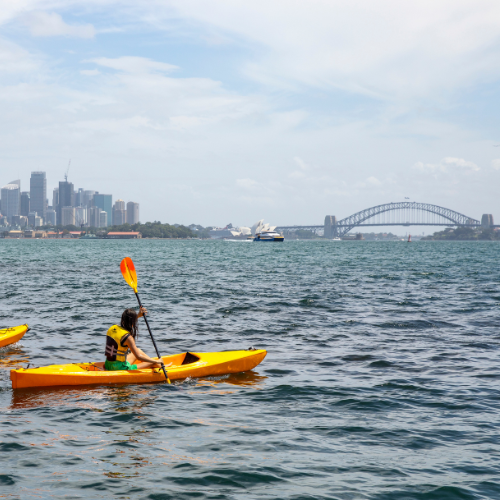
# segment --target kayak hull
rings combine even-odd
[[[28,324],[19,326],[0,330],[0,348],[17,342],[22,338],[29,329]]]
[[[161,370],[155,369],[107,371],[103,369],[104,362],[96,363],[78,363],[62,365],[52,365],[44,367],[12,370],[10,376],[13,389],[41,387],[93,385],[138,384],[165,382],[165,377]],[[177,380],[210,376],[218,376],[251,370],[265,358],[267,351],[263,350],[241,350],[235,351],[204,353],[182,353],[162,357],[164,365],[173,364],[166,367],[170,380]]]

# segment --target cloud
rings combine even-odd
[[[95,69],[93,70],[82,70],[81,69],[80,74],[87,76],[96,76],[101,74],[101,72],[99,70]]]
[[[254,180],[247,178],[243,178],[245,179],[237,179],[236,181],[236,185],[240,188],[241,188],[248,190],[252,190],[258,187],[258,182]]]
[[[340,0],[323,1],[299,0],[290,5],[288,0],[237,2],[226,0],[208,3],[203,0],[171,0],[168,5],[175,8],[180,19],[198,22],[201,28],[233,37],[234,43],[244,40],[254,44],[257,55],[242,67],[246,75],[264,84],[289,88],[291,83],[327,89],[343,89],[349,92],[390,100],[419,98],[437,92],[445,92],[500,75],[500,68],[495,62],[499,56],[498,33],[500,29],[500,2],[488,0],[466,0],[459,2],[452,0],[409,2],[379,1],[375,4],[360,0],[348,2]]]
[[[64,44],[25,42],[25,48],[0,38],[2,120],[0,131],[7,168],[29,173],[34,163],[47,172],[50,186],[57,185],[69,157],[73,158],[71,175],[78,186],[141,202],[141,218],[205,224],[250,223],[263,215],[281,224],[320,223],[326,213],[345,216],[367,207],[409,196],[472,214],[487,199],[499,208],[496,179],[500,164],[491,161],[490,139],[485,153],[485,130],[474,120],[463,119],[481,96],[471,84],[484,83],[495,89],[500,67],[493,61],[500,56],[500,46],[492,42],[500,30],[499,2],[485,0],[432,2],[428,0],[401,6],[395,1],[383,0],[376,3],[311,0],[238,2],[219,0],[208,3],[195,0],[148,2],[116,0],[23,0],[5,3],[0,12],[3,37],[18,36],[24,13],[46,11],[37,21],[48,32],[68,36],[75,23],[95,27],[95,42],[82,44],[81,40],[64,40]],[[488,109],[493,115],[497,99],[488,97]],[[56,30],[46,28],[56,11]],[[431,159],[409,168],[419,158]],[[413,104],[423,97],[424,109]],[[173,63],[183,60],[181,72]],[[224,41],[223,51],[214,44]],[[165,197],[165,186],[173,187]]]
[[[60,15],[54,12],[51,13],[40,11],[26,13],[23,17],[23,20],[31,32],[32,36],[39,37],[65,36],[83,38],[93,38],[97,32],[91,24],[79,25],[70,25],[65,22]]]
[[[20,74],[33,73],[39,70],[41,65],[41,61],[24,49],[9,41],[0,38],[0,72],[5,78],[5,75]]]
[[[380,180],[373,176],[371,176],[366,179],[366,181],[367,183],[373,186],[378,186],[382,185],[382,182]]]
[[[494,159],[496,160],[492,160],[492,168],[495,170],[500,170],[500,159]]]
[[[300,169],[305,171],[310,169],[309,165],[303,160],[299,157],[297,157],[297,156],[293,158],[294,162],[298,165]]]
[[[446,157],[436,164],[418,162],[413,165],[414,169],[430,173],[454,173],[459,172],[468,173],[477,172],[481,169],[475,163],[461,158]]]
[[[180,68],[177,66],[162,62],[156,61],[144,57],[126,56],[116,58],[106,58],[104,57],[91,59],[83,61],[88,63],[92,62],[100,66],[109,68],[129,73],[140,73],[163,72],[171,72]]]

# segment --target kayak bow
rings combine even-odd
[[[156,368],[152,369],[109,371],[103,370],[104,362],[94,363],[77,363],[62,365],[52,365],[44,367],[11,370],[12,389],[35,387],[70,386],[80,385],[102,385],[155,383],[165,381],[165,377],[161,369]],[[196,378],[210,376],[218,376],[251,370],[265,358],[267,351],[263,350],[240,350],[235,351],[200,353],[187,352],[162,357],[170,379],[175,380],[185,379],[189,377]]]
[[[29,329],[28,325],[27,324],[19,326],[0,330],[0,348],[14,343],[20,340]]]

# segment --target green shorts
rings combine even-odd
[[[110,361],[106,360],[104,366],[105,370],[111,371],[126,370],[136,370],[138,369],[136,364],[131,365],[128,361]]]

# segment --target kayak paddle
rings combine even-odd
[[[138,294],[137,285],[137,276],[133,262],[130,257],[126,257],[121,261],[120,268],[123,276],[125,280],[134,291],[138,301],[140,309],[143,307],[140,299]],[[147,319],[145,313],[143,316],[145,321],[154,346],[159,360],[162,360],[154,338]],[[171,383],[168,376],[164,366],[163,361],[161,366],[166,379],[169,384]]]

